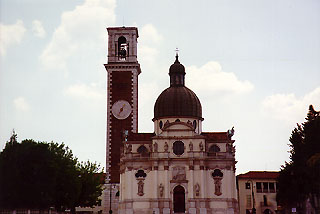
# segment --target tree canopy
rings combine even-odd
[[[17,142],[17,135],[14,133],[0,155],[0,208],[13,209],[21,208],[36,209],[46,209],[53,207],[60,212],[66,209],[74,210],[76,206],[91,206],[98,205],[100,201],[99,197],[102,192],[102,188],[103,174],[100,168],[96,163],[84,162],[79,162],[74,156],[71,150],[63,144],[42,142],[36,142],[33,140],[23,140],[21,143]]]
[[[312,105],[310,105],[308,114],[305,122],[301,124],[297,124],[297,127],[293,130],[289,140],[290,152],[290,162],[286,163],[281,169],[278,181],[279,181],[279,190],[277,196],[279,202],[286,207],[297,207],[301,212],[304,208],[305,202],[307,198],[315,209],[319,209],[320,193],[320,121],[320,116],[319,112],[315,111]]]

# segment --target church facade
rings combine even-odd
[[[235,171],[235,155],[234,140],[232,140],[233,129],[226,132],[202,132],[202,125],[203,120],[201,103],[195,93],[185,86],[185,68],[179,61],[178,54],[169,69],[169,87],[160,94],[154,106],[153,133],[139,133],[137,129],[138,117],[138,76],[140,72],[140,66],[137,60],[137,47],[138,29],[133,27],[116,27],[108,29],[109,38],[108,47],[108,62],[105,66],[108,73],[107,88],[108,92],[107,105],[107,187],[106,191],[110,191],[110,195],[106,202],[110,200],[109,212],[124,214],[166,214],[179,213],[202,214],[238,214],[238,208]]]

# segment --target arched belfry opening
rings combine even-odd
[[[118,50],[117,48],[118,53],[118,55],[117,53],[119,59],[121,60],[125,60],[128,55],[128,46],[126,38],[124,36],[120,36],[118,39]]]
[[[175,187],[173,191],[173,201],[174,213],[184,213],[186,209],[185,208],[185,189],[180,185],[179,185]]]

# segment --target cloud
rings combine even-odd
[[[10,46],[18,44],[21,42],[24,35],[26,31],[26,28],[25,28],[23,23],[22,20],[17,20],[17,22],[15,24],[11,25],[5,25],[1,23],[0,24],[0,55],[4,56],[5,55],[6,55],[7,50]]]
[[[199,68],[195,66],[191,66],[186,68],[187,73],[186,78],[186,85],[191,88],[198,92],[215,93],[220,93],[222,92],[235,94],[246,93],[251,91],[255,88],[253,84],[247,80],[243,81],[239,80],[235,74],[230,72],[223,72],[221,66],[219,62],[211,61]]]
[[[96,100],[101,100],[105,99],[105,92],[103,89],[97,88],[99,87],[95,84],[92,84],[88,85],[81,83],[82,84],[77,84],[69,86],[69,87],[64,90],[64,94],[69,96],[73,96],[73,97],[89,99]]]
[[[144,43],[148,43],[150,45],[161,42],[163,39],[162,35],[160,35],[155,27],[151,24],[145,24],[141,29],[140,34],[142,38],[141,42]]]
[[[275,94],[267,97],[263,100],[262,105],[262,109],[263,113],[272,117],[279,120],[283,120],[294,124],[298,122],[303,122],[307,114],[308,107],[311,103],[317,111],[320,107],[320,87],[317,88],[301,97],[296,97],[296,95],[292,93],[290,94]]]
[[[147,24],[141,28],[139,39],[139,58],[142,63],[148,65],[146,66],[154,65],[155,60],[158,53],[158,48],[161,43],[163,39],[162,35],[157,31],[156,27],[151,24]]]
[[[56,29],[49,44],[47,46],[40,57],[42,63],[46,69],[56,69],[67,70],[67,61],[72,61],[71,58],[81,60],[90,57],[98,51],[105,52],[107,41],[107,34],[106,27],[115,24],[115,16],[114,12],[115,6],[115,0],[86,0],[83,4],[76,7],[75,10],[64,12],[61,17],[61,24]]]
[[[46,31],[45,31],[41,22],[42,21],[36,20],[35,19],[32,23],[32,30],[35,36],[40,38],[44,38],[46,35]]]
[[[16,109],[16,110],[20,111],[25,112],[29,110],[29,105],[24,97],[19,97],[15,99],[14,100],[13,102]]]

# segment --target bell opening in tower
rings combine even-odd
[[[124,36],[120,36],[122,37],[119,37],[118,42],[118,59],[122,61],[125,61],[127,56],[128,56],[128,46],[126,38]]]

